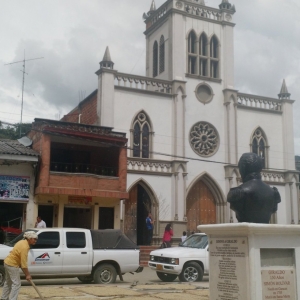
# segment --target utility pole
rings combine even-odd
[[[21,112],[20,129],[20,138],[22,134],[22,124],[23,110],[24,94],[25,78],[25,74],[29,75],[25,72],[25,63],[28,61],[36,60],[45,58],[43,57],[36,58],[30,59],[25,60],[25,49],[24,51],[24,59],[22,61],[18,61],[6,64],[4,65],[10,65],[18,63],[23,63],[23,70],[19,70],[23,73],[22,82],[22,93],[21,108]]]

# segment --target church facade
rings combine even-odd
[[[62,119],[68,122],[79,122],[110,127],[127,134],[128,141],[127,162],[127,191],[130,197],[121,201],[122,227],[125,233],[140,245],[144,245],[145,217],[150,210],[155,220],[154,236],[159,237],[167,223],[172,222],[176,237],[181,236],[183,230],[191,232],[196,230],[197,225],[236,222],[236,217],[225,200],[230,189],[242,183],[237,165],[240,156],[246,152],[255,152],[264,158],[263,180],[272,186],[276,186],[282,196],[278,211],[272,218],[272,223],[287,224],[298,224],[300,216],[298,189],[298,173],[295,169],[293,131],[293,105],[284,80],[278,99],[268,97],[246,94],[236,90],[234,83],[234,24],[235,8],[228,0],[223,0],[218,8],[207,7],[203,0],[169,0],[157,9],[153,0],[150,11],[144,14],[146,29],[146,65],[145,76],[122,73],[116,70],[108,48],[97,72],[98,80],[98,89]]]

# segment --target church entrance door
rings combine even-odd
[[[138,184],[132,188],[129,193],[129,199],[125,203],[125,216],[124,231],[127,236],[138,245],[146,245],[147,230],[146,227],[146,218],[152,206],[150,197],[145,189],[139,184]]]
[[[189,193],[187,199],[187,221],[188,219],[187,227],[188,232],[197,231],[197,226],[203,224],[216,224],[216,202],[210,190],[203,181],[199,180],[192,188]]]

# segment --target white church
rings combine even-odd
[[[206,6],[203,0],[168,0],[157,9],[153,0],[150,11],[144,14],[146,29],[144,33],[146,38],[146,67],[145,76],[122,73],[116,70],[108,48],[97,72],[98,78],[98,88],[94,97],[87,98],[81,106],[91,106],[94,98],[97,109],[95,125],[111,127],[126,132],[128,140],[128,165],[127,188],[130,198],[121,201],[121,226],[127,235],[141,245],[145,244],[144,235],[146,212],[151,211],[155,220],[154,237],[161,237],[163,230],[167,223],[172,223],[176,237],[180,237],[185,229],[188,233],[196,230],[197,225],[236,222],[235,213],[230,209],[226,199],[229,189],[242,184],[237,165],[240,156],[246,152],[254,152],[263,157],[264,165],[262,177],[265,182],[277,188],[281,196],[278,212],[272,216],[272,223],[285,224],[299,224],[300,210],[298,191],[298,173],[295,169],[293,119],[293,103],[284,80],[278,99],[262,96],[246,94],[235,89],[234,78],[234,24],[235,6],[225,0],[216,8]]]

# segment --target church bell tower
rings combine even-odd
[[[231,88],[234,86],[233,75],[233,58],[234,54],[233,43],[233,35],[235,7],[227,0],[223,0],[218,8],[207,7],[204,0],[174,0],[166,2],[157,9],[154,0],[152,0],[151,6],[149,12],[143,15],[146,26],[145,36],[147,45],[146,64],[146,76],[160,79],[171,80],[185,80],[189,77],[196,78],[207,81],[221,82],[224,88]]]

